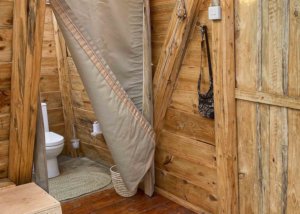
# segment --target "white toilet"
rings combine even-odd
[[[48,117],[47,110],[47,104],[45,103],[41,103],[42,107],[43,121],[44,122],[45,136],[46,150],[47,162],[48,178],[56,177],[60,174],[58,166],[57,157],[62,151],[64,146],[64,137],[58,134],[49,131]]]

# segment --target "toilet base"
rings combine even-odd
[[[58,166],[57,158],[55,156],[55,158],[47,160],[47,164],[48,178],[52,178],[58,176],[60,174]]]

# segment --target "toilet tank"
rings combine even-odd
[[[49,132],[49,126],[48,119],[47,108],[47,104],[43,102],[44,103],[41,103],[42,112],[43,118],[44,128],[45,132]]]

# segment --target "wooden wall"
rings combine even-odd
[[[197,83],[200,70],[200,55],[203,54],[204,67],[205,68],[203,90],[208,88],[208,73],[206,54],[201,52],[200,45],[201,36],[199,31],[199,27],[193,26],[193,31],[189,41],[187,51],[180,70],[177,85],[173,93],[170,105],[168,108],[161,134],[158,140],[155,160],[156,164],[156,183],[158,192],[175,201],[194,210],[206,213],[216,213],[217,209],[216,180],[216,166],[214,132],[214,121],[203,117],[198,112]],[[81,141],[81,151],[83,155],[111,166],[112,160],[102,135],[95,137],[91,137],[92,128],[92,124],[96,119],[91,104],[83,86],[73,61],[69,53],[67,59],[71,88],[72,104],[74,115],[76,132],[77,136]],[[150,0],[151,10],[153,63],[154,73],[164,41],[171,15],[175,6],[176,0]],[[201,2],[200,13],[197,25],[202,24],[207,24],[209,31],[209,37],[211,43],[211,25],[207,19],[207,8],[209,4],[208,0]]]
[[[299,70],[300,53],[299,44],[299,15],[300,6],[299,1],[295,0],[288,1],[280,0],[275,2],[271,1],[248,1],[236,1],[235,7],[236,13],[235,21],[237,121],[239,188],[239,213],[276,213],[280,210],[289,213],[298,213],[300,196],[298,180],[300,176],[297,164],[300,155],[299,144],[300,105]],[[218,208],[216,156],[214,134],[214,121],[203,118],[197,113],[197,81],[199,73],[200,59],[201,54],[199,29],[195,27],[188,43],[188,47],[179,73],[178,80],[169,105],[162,130],[157,143],[156,162],[156,191],[194,210],[210,213],[216,213]],[[87,96],[72,60],[69,55],[68,60],[72,89],[72,99],[77,135],[82,141],[82,150],[85,155],[93,159],[103,160],[111,164],[111,157],[102,137],[93,138],[90,134],[92,125],[95,117]],[[176,0],[151,0],[152,44],[154,73],[161,53],[171,15],[175,5]],[[202,1],[199,19],[199,24],[207,24],[211,39],[211,23],[207,21],[207,8],[210,1]]]
[[[73,61],[70,55],[67,58],[70,78],[71,86],[71,92],[73,108],[75,122],[76,136],[80,139],[81,143],[81,151],[85,156],[97,161],[101,162],[107,165],[112,165],[113,161],[102,134],[95,137],[91,135],[93,122],[96,121],[96,117],[91,105],[90,101],[84,88],[83,84],[77,71]]]
[[[52,11],[49,5],[46,9],[45,20],[44,33],[42,55],[41,75],[40,82],[40,88],[41,102],[46,102],[48,110],[49,130],[64,135],[65,129],[64,124],[64,120],[61,95],[60,89],[59,78],[58,66],[54,35],[53,20]]]
[[[203,92],[208,87],[208,73],[206,53],[201,51],[200,45],[201,37],[198,27],[194,26],[180,70],[176,85],[164,121],[164,125],[158,140],[155,160],[156,166],[156,183],[158,192],[175,201],[196,211],[206,213],[217,213],[217,202],[216,165],[214,133],[214,120],[203,118],[198,112],[197,82],[200,70],[200,56],[203,55],[204,73],[204,84]],[[174,9],[176,1],[172,0],[165,1],[161,0],[151,0],[152,44],[154,73],[162,50],[171,15]],[[197,25],[207,25],[209,34],[209,40],[211,43],[211,24],[207,18],[207,11],[210,1],[205,0],[201,2],[200,12]]]
[[[235,4],[236,97],[237,119],[239,190],[239,213],[298,213],[300,206],[300,172],[297,165],[300,160],[299,144],[300,140],[300,45],[300,5],[299,0],[260,1],[256,0],[247,1],[237,0]],[[197,111],[197,81],[199,73],[200,59],[201,54],[199,29],[195,25],[187,49],[164,121],[163,127],[157,143],[156,161],[156,190],[167,197],[198,212],[209,213],[216,213],[218,208],[216,156],[214,122],[199,115]],[[7,177],[8,147],[10,112],[12,44],[12,32],[13,0],[0,0],[0,169],[0,178]],[[74,114],[77,137],[81,139],[83,154],[92,159],[112,164],[111,157],[102,135],[95,138],[90,135],[92,123],[96,118],[70,55],[67,57],[71,86],[72,106]],[[47,9],[43,47],[42,72],[40,89],[42,100],[48,103],[51,130],[63,134],[64,124],[55,46],[52,15],[50,9]],[[152,45],[154,73],[161,53],[172,12],[175,6],[176,0],[151,0]],[[207,19],[207,8],[210,0],[202,0],[199,19],[199,24],[207,24],[211,34],[211,24]],[[207,88],[207,77],[203,87]]]
[[[0,178],[7,178],[9,135],[10,117],[11,85],[12,57],[12,43],[13,21],[14,0],[0,0],[0,76]],[[64,135],[64,122],[63,117],[60,91],[58,78],[57,63],[54,39],[52,17],[50,9],[48,7],[45,22],[45,27],[42,58],[41,81],[40,87],[41,97],[41,101],[47,102],[48,106],[49,121],[51,130]]]
[[[300,59],[300,0],[252,1],[236,1],[236,20],[235,24],[236,44],[236,82],[238,154],[239,186],[239,193],[240,213],[299,213],[300,203],[300,172],[298,164],[300,160]]]
[[[0,0],[0,63],[0,178],[7,178],[8,162],[8,155],[9,137],[10,115],[11,76],[12,68],[12,38],[13,16],[13,0]]]
[[[110,166],[113,162],[102,134],[96,137],[91,136],[92,129],[92,125],[96,118],[89,99],[83,85],[72,58],[69,52],[65,54],[59,53],[63,59],[60,59],[62,64],[60,69],[67,69],[66,73],[68,77],[61,78],[61,87],[59,80],[62,71],[59,70],[57,58],[59,54],[55,51],[64,51],[64,41],[61,41],[58,35],[55,41],[55,33],[60,33],[55,31],[54,27],[57,22],[53,20],[53,16],[51,8],[47,6],[44,38],[42,62],[42,68],[40,88],[42,100],[48,102],[48,111],[50,130],[63,134],[65,133],[64,118],[62,102],[62,84],[70,84],[71,91],[70,94],[64,94],[64,97],[68,96],[72,98],[72,102],[71,111],[73,112],[64,117],[74,117],[76,137],[80,139],[81,145],[80,151],[77,154],[65,144],[66,154],[72,154],[72,156],[83,155]],[[69,93],[68,90],[64,90],[64,93]],[[62,42],[58,45],[57,42]],[[64,65],[65,61],[67,65]],[[57,49],[56,44],[59,48]]]

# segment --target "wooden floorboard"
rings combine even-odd
[[[167,199],[162,196],[155,193],[153,197],[150,198],[140,191],[134,196],[130,198],[124,198],[117,195],[113,189],[109,189],[101,192],[98,192],[71,200],[62,203],[63,214],[92,214],[103,213],[134,214],[174,214],[172,213],[181,214],[192,214],[195,213]]]

